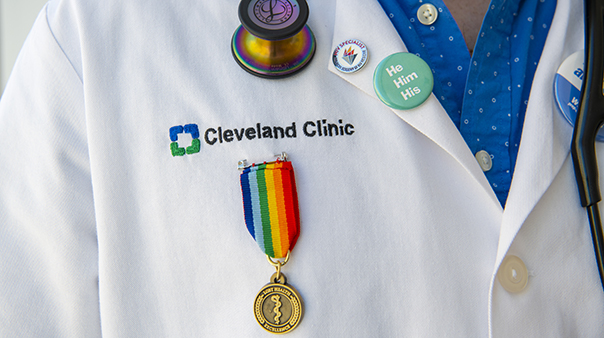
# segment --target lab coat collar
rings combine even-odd
[[[582,6],[571,6],[571,0],[558,0],[556,12],[533,84],[525,119],[522,138],[512,184],[501,224],[498,249],[493,276],[508,251],[520,228],[552,182],[569,154],[570,140],[573,130],[563,119],[556,107],[552,96],[553,80],[557,69],[565,58],[583,47],[582,22],[574,23],[571,18],[582,17]],[[363,70],[352,74],[347,74],[337,71],[330,60],[328,67],[330,71],[355,86],[360,90],[378,100],[373,88],[373,71],[382,59],[393,53],[407,51],[406,47],[378,1],[354,0],[337,0],[334,34],[331,48],[348,39],[359,39],[368,46],[369,59]],[[464,140],[437,99],[432,95],[424,104],[412,110],[404,111],[392,109],[395,114],[429,138],[449,153],[477,180],[496,207],[502,209],[485,176]]]
[[[572,127],[564,119],[556,106],[553,96],[553,84],[555,75],[560,64],[571,54],[583,48],[583,27],[582,20],[575,20],[583,17],[582,6],[573,5],[570,0],[558,0],[556,11],[534,79],[526,112],[518,158],[503,218],[494,276],[498,267],[505,256],[514,238],[529,215],[553,181],[566,160],[570,160],[570,144],[572,136]]]
[[[518,158],[510,191],[503,215],[496,260],[491,280],[489,303],[489,336],[492,336],[492,296],[498,269],[511,247],[516,236],[534,208],[550,186],[565,162],[570,160],[570,144],[572,136],[572,128],[563,118],[555,106],[552,87],[557,68],[571,54],[583,48],[583,20],[575,20],[583,17],[583,8],[580,4],[571,4],[571,0],[558,0],[555,14],[534,79],[526,112]],[[522,255],[522,252],[513,253]]]
[[[523,224],[558,174],[564,162],[570,160],[569,152],[572,128],[563,118],[555,106],[553,95],[553,81],[558,67],[567,56],[583,48],[583,20],[572,20],[583,17],[583,9],[579,1],[558,0],[556,11],[534,80],[526,113],[519,153],[510,192],[502,219],[497,254],[491,280],[490,295],[492,293],[497,271]],[[355,0],[337,0],[334,34],[332,48],[341,42],[352,38],[359,39],[368,46],[369,60],[364,69],[357,73],[345,74],[336,70],[330,60],[328,66],[329,70],[379,101],[373,89],[373,71],[382,59],[395,52],[407,52],[405,46],[386,14],[377,1]],[[491,201],[501,209],[499,202],[469,148],[437,99],[432,95],[426,102],[417,108],[407,111],[391,110],[395,114],[439,145],[458,161],[481,184]]]
[[[358,39],[367,45],[369,55],[367,63],[361,71],[351,74],[347,74],[337,71],[330,59],[328,66],[329,70],[373,98],[379,100],[373,89],[373,73],[379,62],[389,55],[398,52],[407,52],[407,48],[377,0],[337,0],[334,33],[332,44],[332,48],[344,41],[350,39]],[[482,186],[485,193],[496,208],[502,209],[489,183],[463,138],[433,93],[422,105],[414,109],[405,111],[392,109],[392,112],[440,146],[458,161],[478,182]]]

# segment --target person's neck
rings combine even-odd
[[[445,3],[459,27],[463,35],[470,53],[472,53],[480,30],[483,19],[488,9],[490,0],[444,0]]]

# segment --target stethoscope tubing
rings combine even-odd
[[[571,153],[582,206],[586,208],[589,220],[597,265],[603,289],[604,289],[604,240],[598,203],[601,199],[598,168],[595,148],[596,136],[604,121],[604,0],[584,0],[585,32],[585,78],[582,85],[581,97],[571,145]]]

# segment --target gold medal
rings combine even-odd
[[[256,320],[266,331],[277,334],[282,334],[290,332],[300,323],[303,313],[303,306],[301,297],[293,287],[287,285],[285,275],[278,273],[274,273],[271,277],[271,281],[261,289],[256,298],[254,304],[254,312]]]
[[[281,269],[288,261],[299,234],[299,221],[298,206],[293,168],[284,152],[277,160],[278,161],[247,166],[245,161],[240,161],[238,167],[242,172],[240,176],[244,208],[244,213],[247,229],[266,255],[267,259],[276,269],[268,284],[261,289],[254,302],[254,314],[257,321],[266,331],[277,334],[287,333],[297,327],[303,316],[303,305],[301,297],[295,289],[287,284],[286,277],[281,273]]]

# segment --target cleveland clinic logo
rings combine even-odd
[[[222,144],[258,140],[274,140],[287,139],[294,140],[300,137],[317,139],[332,138],[345,138],[350,137],[355,134],[355,126],[343,119],[332,120],[328,119],[319,119],[315,120],[309,120],[302,123],[294,121],[286,125],[267,125],[259,122],[255,124],[244,127],[236,127],[218,126],[208,127],[202,134],[198,125],[193,123],[182,125],[174,126],[169,129],[170,145],[172,156],[177,157],[187,155],[191,155],[199,153],[203,142],[208,146],[216,146]]]

